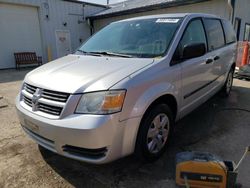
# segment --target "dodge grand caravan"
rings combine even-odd
[[[28,73],[25,78],[19,95],[16,100],[16,105],[21,125],[25,132],[41,146],[66,157],[97,164],[106,163],[133,153],[145,160],[153,160],[158,158],[166,149],[169,137],[175,122],[192,111],[216,93],[220,91],[228,97],[232,86],[236,55],[236,37],[230,22],[212,15],[200,14],[166,14],[128,19],[112,23],[97,33],[81,46],[75,53],[46,64]]]

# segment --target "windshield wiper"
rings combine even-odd
[[[97,56],[101,56],[101,54],[98,54],[90,52],[86,52],[82,50],[77,49],[79,50],[76,51],[86,54],[85,55]]]
[[[112,56],[121,57],[128,58],[132,58],[133,56],[125,54],[116,53],[103,51],[104,52],[100,51],[96,51],[98,52],[87,52],[87,53],[99,55]]]
[[[87,52],[82,50],[76,50],[87,55],[100,56],[104,55],[105,56],[114,56],[119,57],[130,58],[134,57],[131,55],[123,54],[110,52],[102,51],[91,52]]]

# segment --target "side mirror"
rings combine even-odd
[[[206,53],[206,47],[205,43],[193,43],[191,44],[185,45],[183,49],[183,55],[181,59],[186,60],[184,59],[189,59],[202,56],[203,55]]]

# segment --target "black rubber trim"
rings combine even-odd
[[[93,158],[95,159],[104,157],[106,155],[107,149],[106,147],[102,148],[94,149],[89,149],[73,146],[69,145],[65,145],[61,148],[63,148],[63,151],[67,152],[73,155],[76,155],[82,157]]]
[[[186,178],[191,181],[209,182],[212,182],[219,183],[223,182],[223,176],[219,174],[211,174],[199,173],[185,172],[181,172],[180,176],[182,179]]]
[[[211,84],[217,80],[222,76],[225,74],[223,74],[219,76],[215,79],[209,82],[204,85],[189,93],[184,96],[184,100],[185,99],[189,97],[203,89]]]

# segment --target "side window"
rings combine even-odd
[[[246,23],[245,27],[244,36],[244,41],[249,41],[250,39],[250,24]]]
[[[233,27],[229,21],[224,20],[222,21],[223,25],[225,34],[226,42],[228,44],[235,42],[236,42],[236,35],[234,30]]]
[[[237,36],[237,40],[239,40],[240,33],[241,23],[241,19],[239,18],[235,18],[234,26],[234,30],[235,30]]]
[[[206,38],[205,33],[202,22],[200,19],[196,19],[192,21],[191,21],[187,27],[187,28],[184,33],[182,38],[177,48],[177,53],[179,57],[182,57],[183,54],[182,53],[185,46],[190,44],[199,43],[204,43],[206,46]]]
[[[225,44],[225,42],[224,35],[222,27],[220,20],[215,19],[211,19],[207,18],[205,19],[204,20],[205,28],[207,32],[208,42],[208,47],[210,51],[224,46]]]

